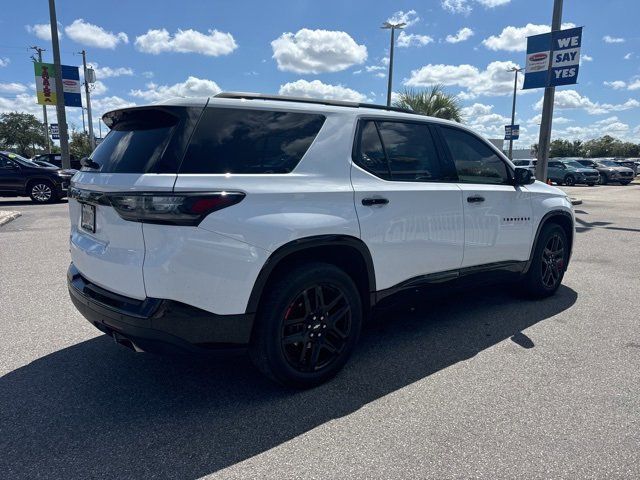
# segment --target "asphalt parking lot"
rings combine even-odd
[[[66,293],[65,274],[69,262],[67,204],[35,206],[26,199],[0,199],[0,210],[19,210],[23,215],[0,229],[0,478],[198,478],[208,476],[223,478],[640,478],[640,184],[626,186],[571,187],[565,191],[584,200],[576,209],[578,222],[574,255],[562,287],[553,298],[532,302],[512,296],[505,285],[476,289],[385,312],[365,330],[356,354],[336,380],[313,390],[301,392],[280,389],[262,378],[244,357],[208,361],[162,358],[128,351],[94,329],[75,311]]]

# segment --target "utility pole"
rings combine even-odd
[[[82,55],[83,61],[84,77],[84,81],[87,110],[87,118],[89,129],[89,139],[90,145],[92,150],[95,149],[95,136],[93,131],[93,127],[91,106],[89,84],[87,73],[86,52],[84,49],[80,52]]]
[[[55,8],[55,0],[49,0],[50,20],[51,35],[55,74],[56,97],[57,116],[60,140],[62,168],[66,169],[70,169],[69,142],[67,128],[65,108],[60,55],[58,31],[57,18]]]
[[[542,116],[539,136],[537,161],[536,170],[536,178],[541,181],[546,182],[547,178],[547,168],[552,124],[553,108],[555,92],[555,87],[546,87],[544,95],[543,104]],[[562,29],[561,28],[563,0],[554,0],[552,23],[552,32]]]
[[[384,29],[391,29],[390,52],[389,63],[388,82],[387,101],[386,105],[390,106],[391,104],[392,82],[393,74],[394,48],[395,38],[395,29],[401,29],[406,26],[406,22],[396,23],[385,22],[381,28]]]
[[[508,156],[511,161],[513,159],[512,155],[513,149],[513,128],[515,121],[516,100],[517,90],[517,86],[518,72],[522,71],[522,68],[513,67],[508,71],[513,71],[515,74],[513,96],[512,108],[511,123],[511,133],[509,141],[509,149]]]
[[[47,112],[46,105],[42,104],[43,111],[44,133],[46,141],[46,145],[48,153],[51,153],[51,143],[49,135],[48,126]],[[46,50],[36,46],[29,47],[38,53],[38,62],[42,64],[42,52]]]
[[[82,113],[83,131],[85,133],[87,133],[85,121],[85,112],[86,108],[84,107],[82,107]]]

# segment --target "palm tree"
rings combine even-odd
[[[408,89],[401,93],[398,100],[394,102],[393,106],[412,110],[417,113],[430,116],[461,122],[462,120],[461,106],[458,98],[454,95],[446,93],[442,85],[434,85],[429,88],[417,91],[412,89]]]

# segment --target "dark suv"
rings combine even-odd
[[[42,167],[27,159],[11,152],[0,152],[0,196],[4,197],[23,196],[30,196],[34,203],[49,203],[54,202],[67,195],[67,190],[73,173],[55,168]]]
[[[617,182],[623,185],[627,185],[634,179],[634,173],[632,169],[620,166],[614,161],[607,159],[599,159],[586,159],[578,160],[578,162],[585,167],[596,169],[600,175],[600,184],[606,184],[610,182]]]

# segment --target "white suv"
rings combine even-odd
[[[139,351],[186,350],[199,353],[246,346],[257,367],[271,378],[286,385],[309,387],[330,378],[344,365],[355,346],[363,322],[377,303],[397,292],[463,277],[479,281],[487,273],[516,277],[524,291],[536,296],[552,295],[560,285],[570,257],[574,234],[574,216],[571,203],[561,190],[532,180],[529,170],[515,168],[501,152],[467,128],[459,124],[379,106],[248,94],[222,94],[208,99],[171,101],[158,105],[117,110],[103,116],[111,131],[73,179],[70,202],[72,264],[67,275],[73,303],[91,323],[120,343]]]

